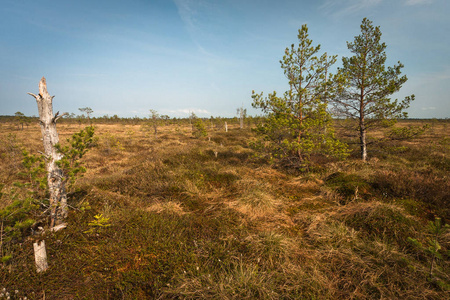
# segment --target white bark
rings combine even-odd
[[[67,224],[65,223],[64,223],[57,225],[50,229],[51,232],[54,232],[58,231],[67,227]]]
[[[39,84],[39,94],[37,95],[30,93],[36,100],[38,106],[39,118],[43,140],[44,151],[47,159],[46,165],[47,171],[47,179],[50,195],[51,217],[51,222],[50,227],[61,224],[68,215],[67,198],[62,170],[57,166],[56,162],[60,160],[63,156],[53,147],[60,142],[56,128],[56,121],[64,115],[59,116],[59,112],[53,115],[52,101],[54,97],[49,95],[47,91],[46,81],[43,76]]]
[[[244,109],[241,107],[239,110],[240,127],[240,129],[243,129],[244,127]]]
[[[228,132],[228,126],[226,121],[225,124],[225,131]]]
[[[42,241],[33,243],[35,259],[36,269],[38,273],[46,271],[48,268],[47,256],[46,251],[45,241],[43,239]]]

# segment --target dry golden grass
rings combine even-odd
[[[145,209],[148,211],[160,213],[164,212],[165,213],[170,213],[178,215],[182,215],[185,214],[182,207],[180,203],[175,201],[169,201],[165,202],[156,202]]]
[[[446,299],[449,295],[449,269],[450,232],[439,238],[444,259],[437,260],[434,278],[428,276],[429,256],[407,243],[408,236],[425,242],[429,237],[425,223],[437,214],[447,221],[446,198],[444,177],[448,176],[449,136],[447,123],[437,123],[416,141],[384,142],[372,149],[370,162],[364,164],[355,159],[339,162],[329,162],[316,172],[304,173],[286,172],[256,158],[247,143],[254,134],[249,130],[239,130],[237,124],[230,124],[228,134],[221,130],[208,130],[209,138],[194,138],[187,123],[161,126],[156,138],[151,130],[141,125],[95,124],[97,143],[82,159],[88,171],[77,182],[69,197],[71,208],[67,230],[46,237],[51,270],[38,278],[34,271],[31,240],[22,241],[19,248],[2,249],[4,255],[11,250],[14,256],[10,263],[0,263],[0,288],[18,289],[21,296],[51,299],[67,298],[106,299],[379,299]],[[0,208],[12,202],[9,191],[20,178],[16,174],[21,168],[21,147],[36,153],[42,148],[39,126],[34,125],[19,131],[14,124],[1,124],[0,131],[0,182],[3,187]],[[108,218],[111,226],[94,234],[86,234],[95,215],[100,213]],[[58,128],[62,142],[83,127],[77,124],[61,123]],[[337,186],[330,179],[340,175],[342,186]],[[401,126],[417,125],[421,122],[402,122]]]

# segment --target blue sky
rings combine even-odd
[[[394,99],[416,94],[416,98],[408,111],[410,117],[445,118],[450,117],[450,0],[319,0],[315,1],[269,0],[122,0],[3,0],[0,12],[0,115],[11,115],[18,111],[31,115],[38,115],[35,101],[27,92],[37,93],[40,77],[46,76],[49,93],[54,95],[54,110],[78,114],[81,107],[92,107],[95,116],[112,115],[117,114],[122,117],[149,116],[149,108],[170,116],[185,117],[190,110],[201,116],[235,116],[237,107],[244,106],[253,115],[261,113],[251,108],[251,92],[284,92],[288,86],[279,62],[287,46],[297,42],[297,33],[302,24],[308,24],[310,38],[330,55],[339,55],[335,67],[340,67],[342,56],[352,56],[345,44],[359,34],[361,21],[365,16],[382,29],[382,40],[387,44],[388,65],[392,66],[400,60],[405,66],[402,71],[410,78]]]

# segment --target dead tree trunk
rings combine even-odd
[[[56,121],[64,115],[58,116],[59,112],[53,115],[52,101],[54,97],[49,95],[47,91],[46,81],[43,76],[39,84],[39,95],[28,93],[35,98],[38,106],[39,114],[39,118],[43,140],[44,150],[46,158],[47,179],[50,196],[51,218],[50,228],[51,228],[62,223],[67,216],[68,212],[67,202],[67,198],[64,179],[62,170],[58,167],[57,162],[62,158],[62,154],[56,150],[55,145],[59,143],[59,139],[56,127]]]

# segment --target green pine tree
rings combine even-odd
[[[407,76],[401,76],[401,70],[404,66],[400,62],[392,67],[386,67],[385,43],[381,43],[381,32],[379,27],[374,27],[369,19],[364,18],[361,25],[361,34],[355,37],[354,43],[347,43],[348,48],[355,56],[342,58],[343,67],[339,68],[336,80],[339,84],[339,92],[334,100],[336,111],[340,115],[357,121],[355,128],[358,132],[361,151],[361,157],[363,161],[367,161],[367,131],[387,123],[387,121],[393,124],[396,118],[407,117],[403,110],[409,107],[410,101],[414,100],[414,95],[405,98],[402,102],[392,101],[389,97],[400,89],[407,80]]]
[[[307,164],[311,154],[320,153],[330,156],[345,156],[347,152],[346,146],[337,140],[334,136],[331,117],[327,110],[327,74],[330,67],[336,60],[336,56],[329,56],[325,53],[318,58],[317,54],[320,49],[320,45],[312,46],[312,41],[308,37],[308,26],[304,24],[298,32],[298,48],[293,44],[285,50],[285,54],[280,62],[285,75],[289,82],[290,88],[281,98],[275,92],[264,98],[262,93],[258,94],[253,91],[252,95],[253,101],[252,106],[262,110],[265,115],[264,121],[257,125],[257,131],[261,137],[257,144],[262,148],[270,153],[273,157],[282,159],[290,164],[303,165]]]

